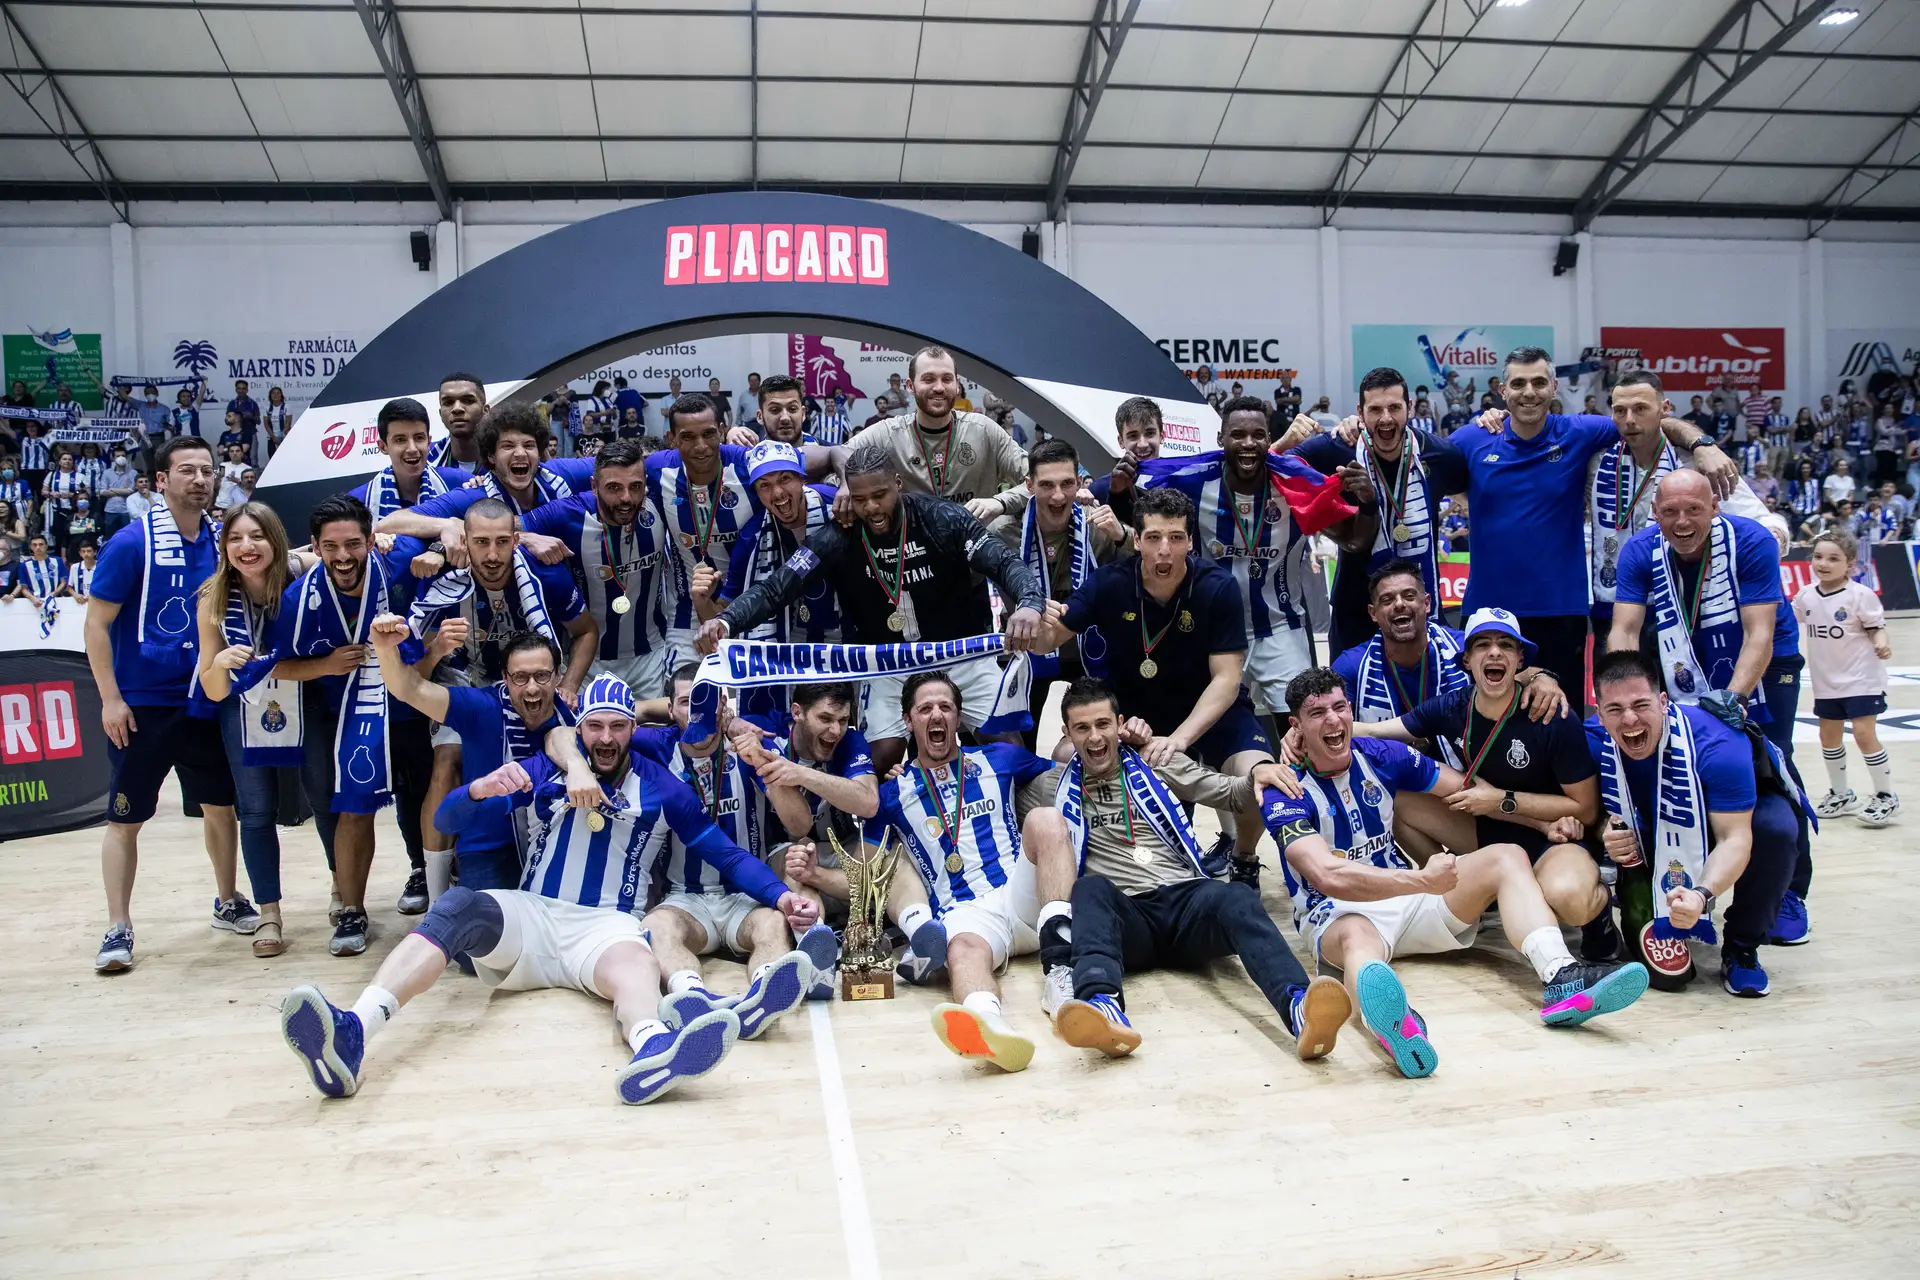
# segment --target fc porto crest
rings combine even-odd
[[[1681,863],[1677,861],[1669,861],[1668,868],[1661,878],[1661,886],[1663,890],[1669,892],[1678,888],[1691,888],[1691,883]]]
[[[1506,759],[1509,765],[1516,769],[1525,769],[1531,764],[1531,757],[1524,744],[1519,738],[1514,738],[1510,742],[1506,755]]]
[[[1385,799],[1384,791],[1374,780],[1368,779],[1363,784],[1361,791],[1362,798],[1367,805],[1377,808]]]
[[[285,730],[288,723],[287,716],[277,700],[270,700],[260,715],[260,725],[267,733],[278,734]]]
[[[1834,615],[1835,622],[1844,623],[1850,615],[1848,610],[1843,607],[1835,610]]]
[[[1266,506],[1264,516],[1265,523],[1272,525],[1278,525],[1285,517],[1285,510],[1277,500],[1270,500]]]
[[[1695,691],[1696,681],[1693,672],[1689,666],[1683,662],[1676,662],[1673,669],[1675,687],[1682,694],[1691,694]]]

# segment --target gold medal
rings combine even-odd
[[[1159,668],[1157,662],[1151,658],[1146,658],[1139,665],[1139,673],[1143,678],[1152,679],[1157,675]]]
[[[800,622],[805,623],[810,621],[810,611],[807,605],[803,604],[796,605],[796,616]]]
[[[632,606],[630,600],[623,595],[613,597],[610,606],[614,613],[618,615],[624,615],[629,612]]]
[[[1411,530],[1403,521],[1394,525],[1391,531],[1392,538],[1396,543],[1408,541],[1411,537]]]
[[[907,627],[907,619],[903,612],[895,611],[888,616],[887,625],[890,630],[896,633],[904,633]]]
[[[958,874],[963,870],[964,862],[961,856],[956,852],[948,855],[945,861],[946,868],[949,873]]]
[[[589,811],[586,820],[589,830],[596,833],[602,831],[606,825],[606,818],[597,811]]]
[[[1134,861],[1141,866],[1150,866],[1153,861],[1153,854],[1147,849],[1136,847],[1132,855]]]

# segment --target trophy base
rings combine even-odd
[[[840,996],[843,1001],[862,1001],[894,998],[894,971],[890,969],[852,969],[843,965],[841,969]]]

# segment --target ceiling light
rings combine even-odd
[[[1496,7],[1519,7],[1527,3],[1529,0],[1496,0]]]
[[[1853,9],[1837,8],[1828,12],[1818,20],[1818,25],[1827,26],[1838,26],[1850,23],[1858,19],[1860,15],[1858,11]]]

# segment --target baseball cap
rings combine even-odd
[[[748,449],[747,460],[749,471],[748,480],[751,485],[767,475],[783,472],[792,472],[806,477],[799,453],[790,443],[774,440],[764,440]]]
[[[1537,654],[1537,645],[1523,635],[1517,617],[1505,609],[1486,607],[1474,612],[1468,621],[1461,653],[1458,660],[1462,667],[1476,637],[1488,634],[1504,634],[1516,640],[1520,644],[1524,663],[1533,664]]]

